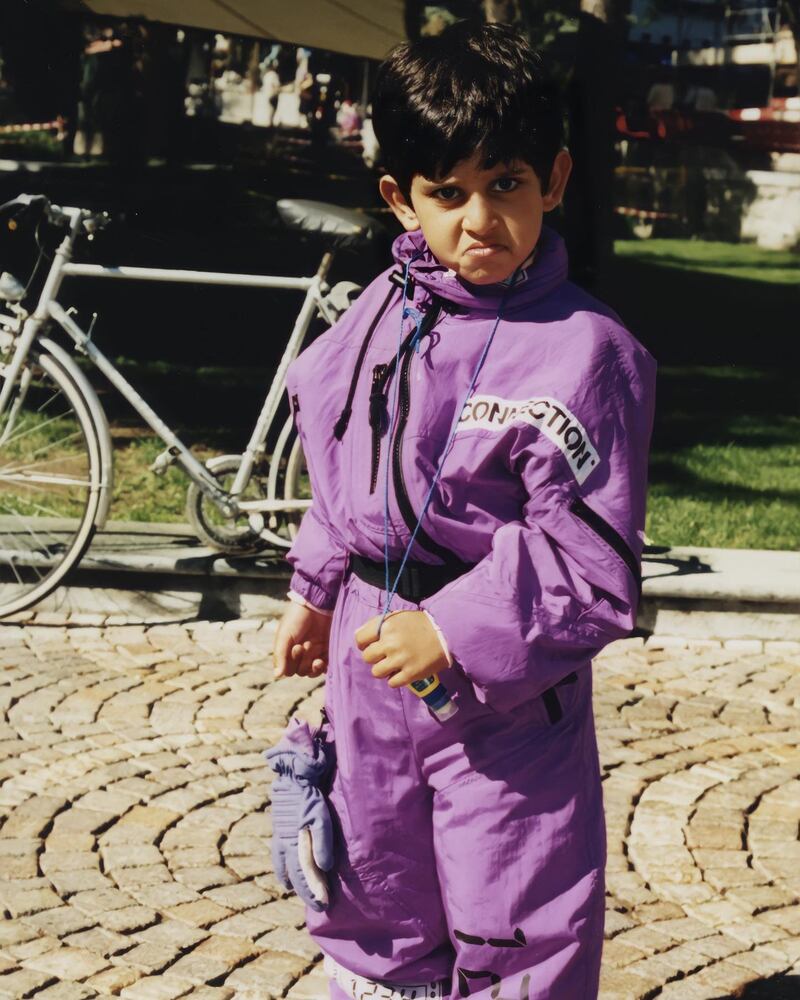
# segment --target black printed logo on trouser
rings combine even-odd
[[[529,1000],[530,973],[525,973],[520,983],[519,993],[515,996],[501,996],[500,992],[503,985],[502,977],[492,970],[471,970],[457,967],[457,973],[460,997],[467,997],[471,995],[471,983],[480,980],[488,980],[492,987],[491,994],[492,1000]],[[479,946],[486,945],[496,948],[516,948],[523,947],[527,943],[524,933],[521,928],[516,928],[512,939],[494,938],[486,939],[477,935],[473,935],[454,929],[454,936],[465,943]]]

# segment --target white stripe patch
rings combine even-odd
[[[344,993],[353,1000],[441,1000],[443,993],[443,987],[441,983],[390,986],[373,981],[348,971],[325,953],[323,967],[328,977],[338,984]]]
[[[578,483],[582,484],[601,460],[584,427],[563,403],[550,397],[542,396],[524,400],[509,400],[491,395],[476,395],[467,400],[455,432],[476,428],[500,430],[512,423],[522,421],[538,428],[564,455]]]

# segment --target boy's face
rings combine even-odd
[[[480,155],[458,162],[450,174],[438,180],[430,180],[418,174],[413,177],[409,202],[392,176],[386,175],[380,181],[380,192],[407,231],[421,229],[430,249],[438,261],[466,280],[479,285],[505,280],[528,258],[535,247],[541,232],[543,213],[556,207],[561,201],[571,168],[571,158],[565,149],[556,155],[548,190],[542,193],[540,181],[530,164],[520,160],[482,169]]]

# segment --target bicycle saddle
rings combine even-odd
[[[276,202],[277,210],[284,224],[291,228],[302,232],[321,235],[334,246],[339,247],[363,246],[372,241],[383,232],[381,225],[362,213],[336,205],[312,200],[282,199]]]

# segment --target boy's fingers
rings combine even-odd
[[[378,626],[380,622],[380,616],[376,616],[370,619],[357,629],[354,635],[357,647],[362,650],[378,639]]]
[[[302,643],[295,643],[292,648],[291,655],[293,667],[292,672],[300,676],[317,676],[326,670],[327,664],[327,651],[324,644],[307,640]]]
[[[379,641],[375,641],[361,651],[362,658],[366,663],[375,664],[385,659],[387,654],[383,644]]]
[[[287,669],[288,638],[279,632],[276,636],[275,644],[273,652],[274,675],[276,679],[285,675]]]
[[[396,673],[401,669],[398,664],[388,660],[387,658],[383,658],[380,662],[373,666],[371,672],[374,677],[379,678],[384,678]]]

